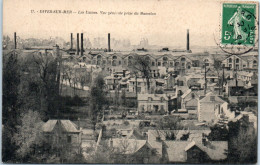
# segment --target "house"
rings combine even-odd
[[[107,140],[108,144],[108,146],[113,148],[116,155],[121,155],[128,158],[129,159],[127,163],[146,163],[153,162],[152,158],[153,159],[156,156],[154,152],[153,153],[153,149],[151,146],[147,141],[148,140],[140,140],[124,138],[113,138],[109,140]]]
[[[117,78],[113,76],[108,76],[104,78],[105,82],[106,85],[108,90],[114,90],[118,88],[119,88],[119,78]]]
[[[246,58],[241,56],[235,55],[231,55],[229,56],[225,59],[222,61],[222,65],[223,67],[227,67],[232,70],[242,70],[243,68],[247,68],[248,66],[248,62]]]
[[[168,113],[169,109],[168,110],[169,103],[171,100],[170,95],[169,97],[165,94],[138,94],[138,98],[137,96],[138,102],[138,108],[139,112],[156,113],[164,114]]]
[[[198,100],[199,96],[196,91],[191,91],[193,90],[189,89],[181,96],[182,102],[182,109],[192,110],[196,111],[198,108]]]
[[[184,55],[182,55],[175,59],[175,63],[174,64],[176,71],[180,72],[180,74],[182,74],[186,73],[186,71],[190,70],[192,66],[192,60],[186,56]]]
[[[137,88],[137,93],[147,93],[148,89],[147,88],[147,83],[145,78],[132,78],[127,81],[128,85],[128,91],[131,92],[135,93],[136,91],[136,86]],[[155,86],[155,81],[152,81],[152,79],[150,79],[150,87]]]
[[[81,147],[81,139],[82,133],[81,129],[78,129],[78,126],[74,123],[69,120],[48,120],[47,122],[43,124],[42,129],[44,134],[52,146],[57,146],[62,145],[69,148],[67,149],[69,150],[77,153],[81,152],[80,145]]]
[[[229,96],[237,96],[239,95],[244,96],[244,88],[246,85],[247,84],[243,81],[241,80],[231,79],[233,80],[229,80],[224,86],[225,86],[225,93]]]
[[[214,163],[220,162],[226,159],[227,157],[226,153],[228,148],[228,142],[226,141],[208,141],[202,140],[201,142],[189,141],[164,141],[163,144],[163,154],[165,155],[165,159],[168,160],[168,163],[211,163],[216,162]]]
[[[194,74],[194,71],[192,75],[188,75],[187,78],[187,86],[191,88],[194,87],[199,87],[199,89],[201,85],[199,84],[201,83],[198,83],[201,78],[202,80],[203,76],[200,74]]]
[[[170,140],[174,140],[178,141],[182,140],[183,141],[190,141],[188,142],[195,141],[201,141],[203,136],[203,135],[207,135],[211,132],[210,131],[209,129],[205,130],[148,130],[147,134],[148,138],[148,142],[156,151],[158,155],[158,156],[162,157],[163,155],[162,150],[163,145],[162,145],[164,141]],[[174,135],[174,136],[171,135],[175,134]],[[175,139],[172,138],[174,137]]]
[[[198,106],[198,120],[201,122],[211,122],[215,121],[218,117],[217,117],[220,113],[222,111],[218,109],[227,109],[228,104],[227,103],[227,102],[222,99],[218,96],[210,92],[211,93],[206,94],[206,96],[201,98],[199,101]]]

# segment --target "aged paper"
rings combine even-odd
[[[2,47],[3,64],[2,145],[2,163],[53,163],[57,164],[78,163],[138,164],[195,163],[203,164],[230,163],[249,164],[257,162],[257,124],[258,102],[258,52],[259,5],[257,1],[188,0],[179,1],[175,0],[117,0],[73,0],[4,0],[3,5],[3,34]]]

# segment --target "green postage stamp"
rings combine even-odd
[[[223,3],[222,6],[222,24],[221,43],[224,45],[241,45],[252,46],[254,45],[256,41],[257,23],[256,13],[257,9],[257,4],[251,3]]]

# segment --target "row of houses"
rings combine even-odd
[[[125,130],[128,136],[122,137],[118,137],[102,140],[111,148],[113,148],[114,155],[124,155],[125,158],[135,158],[133,159],[129,159],[129,163],[147,163],[155,162],[155,160],[163,160],[168,163],[211,162],[221,162],[227,158],[226,153],[228,148],[227,141],[208,141],[205,136],[209,134],[211,130],[147,130],[147,138],[135,136],[133,129],[128,130]],[[52,145],[62,144],[63,146],[67,146],[67,148],[70,152],[83,153],[86,159],[88,159],[89,154],[93,152],[98,152],[97,146],[101,144],[100,142],[102,135],[102,131],[99,132],[98,138],[95,138],[95,132],[80,128],[75,124],[69,120],[48,120],[43,126],[43,134],[52,142]],[[167,135],[169,134],[175,134],[176,138],[171,140]]]

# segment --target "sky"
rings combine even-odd
[[[70,40],[70,33],[74,33],[75,38],[77,33],[82,33],[91,39],[95,37],[107,37],[107,33],[111,33],[111,38],[122,39],[130,39],[132,44],[138,44],[142,38],[148,38],[149,44],[163,46],[180,46],[185,48],[186,44],[186,32],[189,28],[190,36],[190,41],[191,45],[206,46],[216,46],[214,35],[219,38],[220,26],[220,22],[221,6],[220,1],[214,0],[148,0],[69,0],[4,0],[3,5],[3,34],[12,36],[15,31],[18,36],[25,39],[30,37],[39,38],[61,37],[68,41]],[[100,11],[111,12],[152,12],[157,15],[130,15],[126,16],[122,15],[105,15],[77,14],[80,11],[94,11],[99,13]],[[77,13],[69,14],[31,13],[31,10],[37,11],[42,10],[71,10]]]

